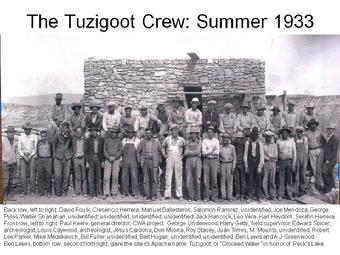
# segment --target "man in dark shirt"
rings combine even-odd
[[[87,175],[85,165],[85,138],[83,132],[82,126],[78,126],[75,130],[75,136],[73,140],[73,163],[75,178],[75,194],[73,195],[77,196],[83,194],[85,198],[87,195]]]
[[[216,102],[215,100],[211,100],[209,101],[208,102],[208,107],[207,111],[203,113],[202,119],[203,135],[202,134],[203,139],[207,138],[207,130],[209,126],[213,126],[216,131],[218,131],[219,123],[219,115],[215,108],[216,104]],[[216,132],[214,135],[215,139],[216,138],[218,137],[218,133]]]
[[[36,160],[38,176],[38,195],[43,196],[45,193],[45,189],[46,187],[47,197],[50,197],[52,193],[52,145],[48,140],[48,135],[47,130],[42,130],[40,133],[41,139],[38,141],[37,146],[37,160]]]
[[[99,110],[101,109],[100,105],[93,103],[90,107],[91,112],[90,114],[86,116],[85,121],[86,129],[89,129],[91,124],[94,124],[97,128],[101,129],[102,127],[102,121],[103,117],[102,114],[100,114]]]
[[[243,134],[243,133],[239,131],[235,135],[234,144],[236,155],[237,160],[236,163],[236,167],[234,173],[234,193],[236,197],[239,197],[240,201],[243,201],[245,197],[246,191],[246,175],[244,163],[243,158],[244,154],[245,140],[246,139]]]

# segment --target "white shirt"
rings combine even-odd
[[[36,154],[37,148],[37,136],[33,134],[28,135],[24,134],[23,134],[19,137],[18,144],[18,152],[20,156],[24,157],[24,155],[33,156]]]
[[[116,109],[113,114],[108,113],[110,112],[105,112],[103,116],[103,120],[102,124],[104,132],[105,131],[107,131],[107,128],[119,127],[120,125],[121,115]]]
[[[137,148],[139,145],[141,140],[139,138],[135,137],[131,138],[132,139],[128,138],[123,138],[122,142],[122,146],[124,146],[126,144],[134,144],[136,149],[137,149]]]
[[[248,167],[248,152],[250,142],[252,145],[252,151],[251,153],[253,157],[256,157],[256,144],[258,141],[259,145],[259,150],[260,154],[258,168],[262,168],[264,164],[264,149],[263,144],[262,142],[258,140],[254,142],[252,140],[248,140],[247,142],[246,140],[244,154],[243,160],[244,160],[245,167]]]
[[[202,140],[202,154],[205,156],[211,155],[215,156],[218,156],[219,154],[219,140],[213,137],[212,139],[207,138]]]
[[[202,124],[202,112],[198,109],[194,110],[191,108],[187,110],[186,109],[185,116],[185,121],[188,126],[195,127],[200,127]]]

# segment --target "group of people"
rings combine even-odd
[[[192,98],[189,110],[181,106],[181,98],[174,98],[172,110],[167,110],[163,102],[158,102],[155,114],[151,114],[146,104],[139,107],[139,114],[133,114],[133,106],[126,106],[123,113],[118,111],[115,102],[107,102],[107,111],[103,115],[99,104],[90,105],[90,113],[85,114],[81,111],[82,105],[77,103],[72,105],[73,114],[67,118],[62,100],[64,95],[57,93],[52,111],[53,127],[40,131],[39,137],[32,133],[33,126],[28,122],[22,127],[24,132],[18,140],[14,139],[15,129],[12,125],[7,127],[7,136],[2,139],[3,168],[5,199],[14,199],[11,195],[11,182],[17,167],[21,177],[21,195],[33,194],[50,197],[54,188],[54,196],[68,196],[71,179],[74,186],[74,196],[97,197],[105,199],[119,195],[148,199],[153,201],[159,198],[170,199],[174,193],[179,200],[183,200],[183,183],[185,183],[185,198],[189,201],[214,201],[240,199],[249,202],[253,199],[260,200],[270,199],[281,200],[285,196],[288,200],[306,193],[305,179],[307,164],[311,169],[314,180],[319,190],[326,193],[336,186],[333,171],[337,161],[338,139],[334,133],[336,127],[333,123],[326,126],[327,134],[323,134],[318,127],[319,123],[314,115],[314,107],[310,105],[306,106],[306,112],[296,113],[294,109],[295,103],[289,100],[287,111],[282,113],[279,107],[273,105],[271,114],[265,113],[266,107],[260,106],[252,114],[250,103],[245,102],[241,104],[241,112],[236,115],[230,103],[225,104],[223,113],[216,110],[216,101],[210,100],[204,114],[198,108],[200,103],[198,98]],[[141,174],[144,188],[140,188],[138,180]],[[160,187],[164,181],[164,193]]]

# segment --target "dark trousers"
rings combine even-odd
[[[61,160],[56,158],[54,160],[54,172],[55,184],[54,182],[55,190],[55,195],[57,196],[61,196],[62,194],[66,195],[68,191],[69,184],[70,178],[70,173],[71,159],[67,160],[65,158]]]
[[[284,195],[285,189],[285,187],[287,191],[287,195],[290,197],[292,196],[293,188],[292,178],[292,174],[293,160],[289,159],[290,160],[279,160],[279,181],[278,196],[281,197]]]
[[[217,178],[217,174],[219,162],[217,158],[204,158],[203,162],[204,180],[204,199],[205,199],[209,200],[211,197],[211,200],[216,200],[218,196]]]
[[[27,179],[27,175],[29,175],[29,187],[30,185],[29,193],[35,193],[36,188],[35,185],[35,162],[35,158],[33,157],[32,156],[30,160],[27,164],[22,157],[21,159],[20,157],[20,165],[21,179],[21,183],[22,193],[27,194],[28,190]]]
[[[3,182],[4,198],[6,199],[10,194],[12,186],[12,183],[15,175],[16,169],[16,163],[13,164],[3,163]]]
[[[297,158],[296,167],[296,171],[292,173],[293,190],[293,193],[296,195],[300,194],[298,193],[300,192],[304,192],[305,190],[305,172],[307,161],[306,163],[307,159],[305,156],[299,154],[302,154],[298,152],[297,153]]]
[[[189,199],[199,201],[197,200],[201,200],[201,177],[202,165],[201,158],[199,157],[188,157],[186,160],[186,164],[185,168],[186,172],[186,185],[188,193]]]
[[[244,196],[246,193],[246,177],[245,168],[243,163],[237,163],[236,166],[234,174],[234,190],[235,196]]]
[[[47,194],[51,194],[52,192],[52,158],[38,158],[36,161],[37,170],[38,174],[38,194],[42,196],[43,195],[45,194],[45,187],[46,189]]]
[[[102,184],[101,167],[101,163],[98,157],[94,156],[90,162],[89,163],[90,169],[89,167],[88,178],[89,195],[92,196],[97,196],[102,195],[102,187],[101,182]]]
[[[85,166],[85,162],[84,158],[73,158],[73,163],[75,178],[75,194],[78,195],[83,194],[87,194],[87,175]]]
[[[145,161],[143,167],[143,181],[144,191],[144,195],[149,198],[154,198],[157,196],[158,180],[158,167],[155,167],[152,159],[145,159]],[[151,190],[150,188],[151,185]]]
[[[333,173],[334,169],[334,165],[328,164],[324,166],[322,173],[322,175],[324,183],[324,192],[327,193],[330,191],[331,191],[331,189],[336,187],[334,175]]]
[[[138,195],[138,184],[137,167],[137,163],[134,155],[133,157],[123,160],[122,165],[122,194],[124,195],[128,195],[129,193],[129,189],[130,179],[131,181],[131,188],[132,194],[133,196]],[[130,160],[127,159],[132,159]]]
[[[259,162],[255,160],[249,159],[248,160],[248,165],[247,184],[247,194],[248,198],[252,198],[254,197],[258,199],[261,199],[263,195],[262,194],[262,175],[257,173],[258,167]]]

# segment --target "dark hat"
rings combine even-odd
[[[89,127],[89,130],[91,131],[95,130],[93,131],[100,131],[100,129],[96,124],[92,123]]]
[[[82,107],[80,103],[73,103],[71,107],[72,110],[74,110],[78,108],[81,109],[81,107]]]
[[[55,99],[58,99],[63,100],[63,94],[61,93],[56,93]]]
[[[93,110],[94,107],[98,108],[96,109],[101,109],[101,106],[100,105],[96,103],[92,103],[89,108],[91,109],[89,110]]]
[[[15,127],[13,125],[9,125],[6,130],[7,133],[15,133]]]
[[[251,108],[250,102],[248,101],[243,101],[241,105],[239,105],[243,108]]]
[[[22,127],[22,129],[33,129],[33,128],[30,122],[26,122]]]
[[[279,131],[280,135],[283,131],[286,131],[290,134],[292,131],[289,127],[285,126],[283,126]]]
[[[249,134],[254,135],[259,135],[259,129],[257,127],[253,127],[251,130],[251,133]]]
[[[125,129],[126,132],[129,133],[135,133],[135,131],[132,126],[127,126]]]
[[[70,123],[68,121],[64,120],[61,124],[61,126],[64,126],[68,128],[70,127]]]
[[[296,126],[295,129],[296,132],[304,132],[304,128],[301,126]]]
[[[119,133],[119,128],[117,127],[113,127],[111,128],[107,128],[107,130],[108,132]]]
[[[263,104],[262,104],[258,106],[257,111],[262,110],[266,110],[266,106]]]
[[[128,105],[124,107],[125,111],[127,109],[131,109],[132,110],[133,109],[132,105]]]
[[[308,127],[312,126],[310,125],[316,124],[318,127],[319,123],[318,121],[317,121],[313,118],[311,119],[310,120],[307,124]]]
[[[231,135],[228,133],[222,133],[221,136],[223,138],[231,138]]]
[[[272,107],[271,111],[279,111],[280,112],[281,111],[279,107],[275,105],[275,106]]]
[[[288,100],[287,105],[295,105],[295,102],[291,100]]]

